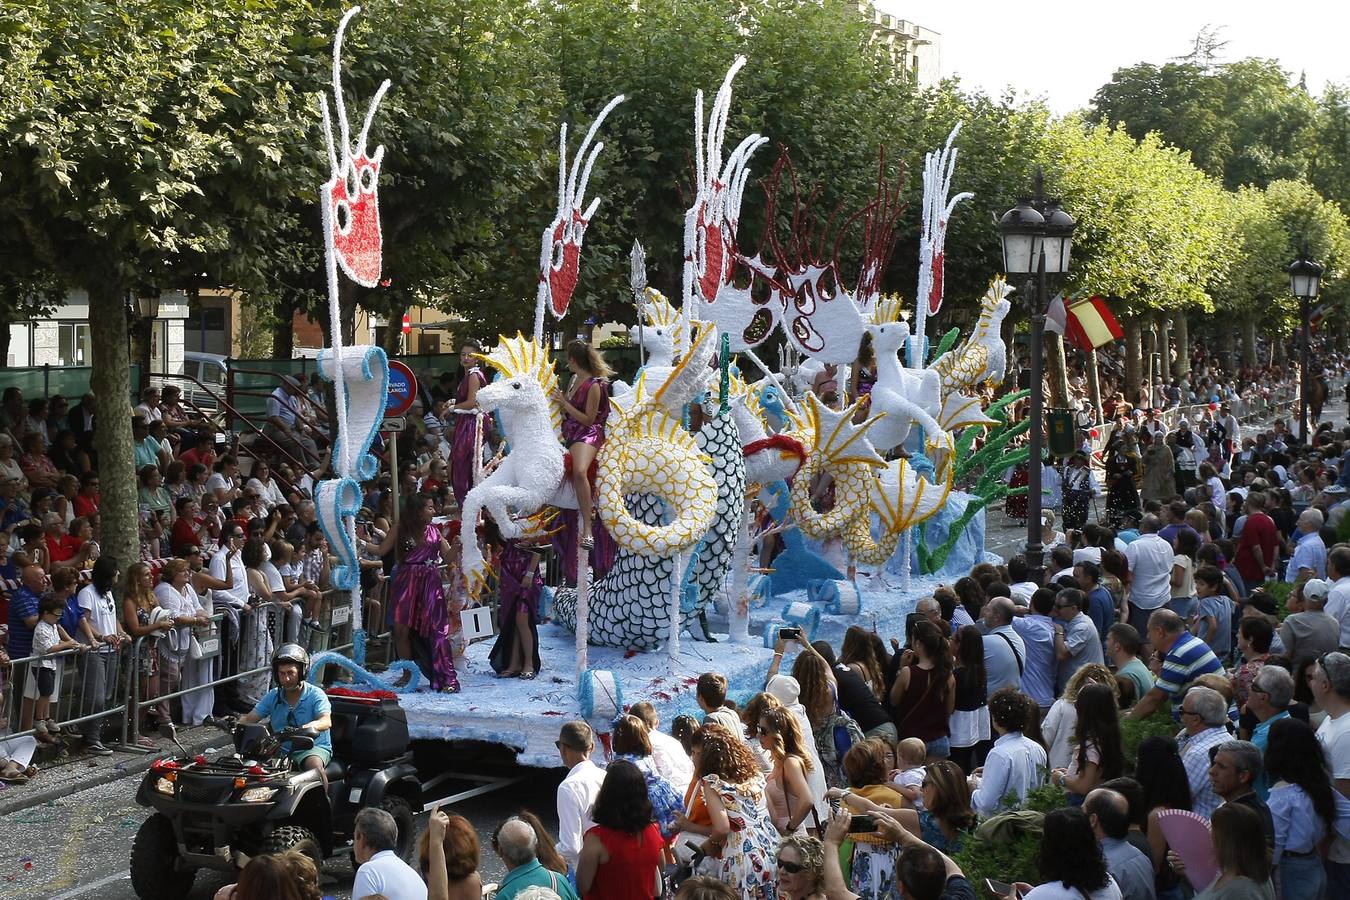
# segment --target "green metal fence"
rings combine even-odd
[[[89,391],[93,371],[91,366],[57,366],[46,365],[33,367],[12,367],[0,369],[0,391],[17,386],[22,392],[25,399],[46,398],[62,396],[75,401]],[[140,365],[133,364],[130,368],[130,383],[134,402],[135,387],[140,381]]]

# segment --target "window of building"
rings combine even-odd
[[[58,366],[92,366],[91,346],[88,322],[77,322],[75,323],[60,323],[58,327]]]

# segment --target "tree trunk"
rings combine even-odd
[[[1133,403],[1137,397],[1141,382],[1141,328],[1138,316],[1132,315],[1125,320],[1124,327],[1126,344],[1125,363],[1124,392],[1128,402]]]
[[[387,325],[383,337],[383,348],[388,356],[392,358],[402,355],[402,317],[409,310],[406,300],[391,297],[388,309]]]
[[[1188,316],[1186,310],[1179,310],[1174,319],[1175,332],[1174,336],[1176,347],[1176,364],[1174,370],[1174,376],[1178,381],[1191,371],[1191,354]]]
[[[131,395],[128,329],[125,307],[125,288],[111,277],[106,280],[94,279],[88,287],[90,307],[90,335],[93,364],[91,387],[96,397],[95,422],[101,492],[100,515],[100,541],[103,554],[115,557],[123,568],[138,560],[140,554],[137,482],[134,467],[134,454],[129,403]]]
[[[273,333],[272,355],[273,359],[288,360],[294,356],[294,316],[296,308],[293,296],[288,292],[276,301],[275,309],[278,320],[278,326]]]
[[[1282,365],[1286,362],[1287,355],[1286,350],[1286,339],[1277,337],[1272,340],[1271,345],[1272,349],[1271,356],[1271,363]]]
[[[1248,368],[1257,368],[1259,364],[1257,353],[1257,338],[1256,323],[1254,319],[1250,319],[1241,323],[1241,332],[1243,359],[1243,367]]]
[[[1054,332],[1045,332],[1044,339],[1046,373],[1048,378],[1050,409],[1068,409],[1068,387],[1065,352],[1062,336]]]
[[[1158,324],[1156,320],[1151,320],[1144,332],[1145,350],[1145,381],[1150,393],[1148,405],[1152,405],[1152,391],[1159,375],[1157,363],[1158,357]],[[1134,398],[1130,398],[1132,403]]]
[[[1158,348],[1157,370],[1155,374],[1157,381],[1165,383],[1170,381],[1172,377],[1171,338],[1168,320],[1160,316],[1155,322],[1155,329],[1157,334]]]

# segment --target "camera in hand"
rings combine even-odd
[[[780,629],[778,633],[779,640],[795,640],[800,637],[801,631],[800,627],[786,627]]]
[[[877,831],[876,821],[873,815],[854,815],[850,817],[849,833],[871,833]]]

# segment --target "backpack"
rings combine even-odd
[[[814,738],[818,755],[824,768],[827,782],[832,786],[844,786],[847,782],[842,770],[842,760],[851,747],[864,739],[862,731],[856,721],[836,704],[835,709],[814,732]]]

